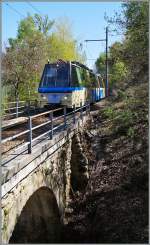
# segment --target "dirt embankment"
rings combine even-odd
[[[147,111],[146,104],[142,104],[138,107],[140,101],[134,103],[135,108],[130,108],[129,114],[124,119],[124,114],[121,114],[121,119],[115,121],[114,115],[108,117],[109,111],[108,107],[112,106],[114,111],[123,112],[127,110],[124,106],[125,101],[113,101],[110,99],[106,101],[105,111],[100,105],[99,112],[94,115],[92,120],[82,136],[82,143],[86,150],[86,154],[89,160],[90,178],[87,186],[84,192],[77,192],[69,205],[73,208],[73,212],[68,219],[68,223],[64,228],[64,242],[73,243],[148,243],[148,132]],[[136,118],[131,116],[137,110]],[[118,118],[119,112],[115,117]]]

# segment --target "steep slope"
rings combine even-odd
[[[68,223],[64,228],[64,242],[79,243],[148,243],[148,98],[147,84],[143,84],[137,87],[129,87],[125,93],[120,93],[117,98],[110,98],[105,101],[93,107],[93,111],[97,106],[97,111],[92,113],[92,120],[87,126],[83,135],[81,135],[83,145],[89,162],[90,176],[89,181],[84,191],[74,193],[70,205],[73,209],[73,212],[68,219]]]

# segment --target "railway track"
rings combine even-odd
[[[1,123],[3,123],[2,134],[1,132],[2,138],[1,150],[2,154],[2,162],[4,159],[4,162],[8,160],[10,155],[14,155],[20,154],[17,152],[21,152],[18,149],[22,148],[23,145],[26,144],[26,148],[24,148],[27,153],[28,153],[27,147],[27,143],[29,140],[29,117],[25,116],[27,117],[19,117],[16,119],[6,120]],[[50,113],[53,112],[53,127],[57,130],[61,129],[61,124],[63,129],[64,125],[64,107],[53,110],[44,110],[40,114],[39,112],[31,114],[30,116],[32,119],[32,140],[34,141],[34,139],[39,138],[38,142],[44,140],[47,136],[47,139],[50,135],[51,128],[50,117]],[[98,111],[105,106],[106,102],[106,101],[102,100],[102,101],[96,103],[90,106],[90,113],[93,115]],[[67,125],[69,128],[69,124],[73,123],[74,119],[74,114],[73,110],[67,108],[66,113],[66,117]],[[80,107],[75,113],[75,115],[76,119],[82,116],[81,113],[85,113],[83,112],[88,109],[84,107],[84,108]],[[19,135],[17,134],[22,134],[18,137],[16,139],[14,135]],[[24,134],[21,133],[25,131],[28,133]],[[43,134],[45,135],[41,138],[40,139],[40,135],[44,135]],[[13,137],[10,141],[9,139],[7,142],[7,139]],[[32,144],[36,146],[36,141]]]
[[[1,150],[2,154],[2,158],[6,159],[8,158],[10,154],[14,154],[18,148],[25,144],[25,143],[29,141],[29,135],[27,131],[26,135],[21,133],[29,130],[29,117],[23,117],[19,119],[19,116],[17,119],[7,120],[7,122],[3,120],[2,135],[2,145]],[[31,116],[32,120],[32,139],[34,142],[34,139],[38,138],[40,135],[45,134],[51,130],[51,126],[50,119],[51,112],[53,112],[53,127],[56,128],[62,126],[60,125],[64,126],[64,109],[63,107],[58,109],[48,111],[48,110],[45,111],[41,113],[37,113]],[[66,120],[68,121],[68,125],[74,118],[73,119],[74,112],[71,110],[67,109],[66,112]],[[75,115],[76,119],[81,116],[81,114],[80,107],[75,113]],[[15,136],[20,134],[20,136],[16,138],[15,137]],[[7,139],[11,139],[9,140],[7,142]],[[84,112],[85,108],[83,108]]]

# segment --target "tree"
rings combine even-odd
[[[106,54],[105,53],[101,53],[99,57],[96,61],[95,63],[97,72],[100,73],[103,79],[106,77]]]
[[[112,65],[110,76],[109,75],[110,81],[110,88],[112,89],[114,87],[123,87],[126,77],[127,79],[127,74],[128,72],[126,67],[124,63],[125,62],[120,61],[116,61],[118,62],[114,63],[113,67]]]
[[[79,52],[76,40],[73,37],[73,35],[71,29],[71,25],[68,19],[66,18],[60,18],[55,24],[55,28],[51,35],[51,36],[48,37],[48,55],[51,62],[53,62],[57,60],[57,59],[70,60],[75,60],[79,61],[84,62],[85,56]]]
[[[148,2],[137,2],[133,1],[122,4],[122,15],[116,14],[114,18],[108,19],[109,24],[119,27],[125,34],[123,42],[116,42],[110,47],[109,52],[109,74],[110,72],[109,78],[110,86],[120,87],[124,88],[127,84],[135,82],[141,82],[148,81]],[[105,68],[104,63],[104,54],[101,54],[99,58],[98,58],[96,62],[96,66],[99,72],[103,74],[104,68]]]
[[[9,44],[12,49],[14,47],[16,43],[21,42],[24,38],[28,36],[28,37],[32,37],[33,33],[38,31],[37,30],[34,22],[34,21],[33,17],[28,14],[28,16],[22,20],[20,22],[18,26],[17,35],[15,39],[9,38]]]
[[[39,14],[35,14],[34,18],[34,22],[38,30],[44,34],[46,36],[47,36],[49,31],[52,27],[54,25],[54,21],[49,20],[47,15],[42,18]]]
[[[109,70],[109,89],[111,90],[113,87],[122,86],[127,76],[128,72],[127,68],[125,64],[121,59],[121,45],[120,43],[116,43],[112,45],[110,49],[108,58]],[[97,72],[101,74],[102,78],[105,79],[106,77],[106,57],[105,53],[101,53],[99,57],[96,61],[95,63]]]
[[[20,22],[18,26],[17,37],[14,39],[9,38],[9,49],[7,46],[5,55],[2,60],[4,73],[3,78],[3,85],[11,85],[15,94],[15,99],[18,99],[19,97],[30,98],[30,95],[35,93],[35,90],[37,86],[36,82],[38,82],[41,75],[42,70],[47,59],[47,41],[44,34],[46,34],[49,30],[51,28],[50,23],[53,23],[46,18],[48,17],[41,18],[41,25],[43,25],[43,29],[38,28],[35,23],[35,19],[37,18],[37,15],[33,16],[33,17],[28,14],[28,16],[22,20]]]
[[[20,21],[18,28],[17,37],[14,39],[9,39],[9,48],[7,47],[2,61],[4,73],[3,80],[4,85],[8,84],[13,86],[13,90],[15,91],[15,98],[18,99],[18,97],[28,99],[34,94],[42,72],[44,66],[48,58],[52,62],[58,59],[84,61],[84,55],[80,54],[77,43],[73,36],[69,22],[65,20],[61,20],[55,23],[55,28],[52,34],[49,34],[49,30],[53,27],[54,21],[49,21],[47,15],[43,18],[37,14],[33,17],[29,15],[24,19]]]
[[[4,77],[3,75],[4,84],[11,84],[14,88],[16,100],[17,99],[19,98],[19,92],[23,91],[22,92],[21,96],[26,96],[28,93],[28,97],[29,99],[31,92],[31,88],[34,92],[35,87],[35,83],[32,82],[35,81],[36,74],[39,76],[45,62],[46,53],[45,52],[45,43],[44,45],[45,40],[42,35],[43,34],[38,33],[34,33],[31,37],[27,37],[21,42],[16,43],[14,47],[12,48],[7,48],[7,52],[4,56],[3,61]]]
[[[124,32],[125,34],[125,38],[123,42],[122,43],[122,53],[119,57],[121,56],[122,59],[128,68],[130,75],[130,80],[133,81],[144,81],[148,80],[148,38],[149,28],[148,24],[149,14],[149,2],[147,1],[140,2],[134,1],[130,2],[129,2],[122,4],[122,10],[123,17],[119,16],[117,16],[112,20],[113,19],[108,20],[109,23],[115,25],[119,26]]]

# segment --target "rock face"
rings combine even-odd
[[[83,244],[94,243],[104,244],[113,243],[124,243],[129,244],[133,243],[148,244],[148,164],[148,130],[147,123],[144,117],[138,117],[139,121],[134,123],[135,134],[134,138],[128,136],[125,131],[112,130],[112,120],[109,120],[101,109],[97,113],[93,114],[93,119],[86,130],[82,133],[82,137],[80,137],[80,142],[84,143],[86,151],[84,154],[88,160],[89,177],[88,184],[83,192],[79,192],[72,200],[70,206],[73,210],[72,214],[70,215],[69,220],[64,229],[64,242],[67,243],[85,243]],[[75,159],[78,152],[75,147],[72,151]],[[77,169],[76,161],[74,159],[73,163],[73,167]],[[115,105],[120,108],[121,104],[116,102]],[[78,140],[75,138],[75,145],[77,145]]]

